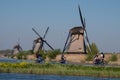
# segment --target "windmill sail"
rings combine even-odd
[[[91,53],[92,53],[92,49],[90,45],[89,38],[88,40],[88,35],[86,29],[85,30],[86,36],[86,40],[87,40],[90,52]],[[86,27],[85,17],[84,20],[84,26]]]
[[[80,5],[78,5],[80,18],[83,28],[85,29],[85,27],[82,15],[80,7]]]
[[[81,5],[78,5],[79,13],[81,22],[84,29],[86,35],[86,39],[88,43],[90,50],[91,54],[92,52],[92,51],[88,37],[86,29],[86,27],[85,18],[83,22],[83,19],[81,11],[80,6]]]
[[[69,38],[70,34],[70,31],[69,33],[66,40],[62,53],[62,58],[64,56],[64,52],[66,48]]]
[[[48,33],[49,27],[47,27],[46,31],[43,37],[43,40],[45,38],[47,33]]]
[[[39,38],[41,41],[41,46],[40,44],[39,49],[43,49],[42,48],[44,44],[44,43],[53,50],[55,50],[51,47],[53,46],[50,46],[48,42],[45,40],[44,39],[47,33],[49,28],[50,27],[48,27],[43,37],[44,37],[44,38],[41,37],[37,31],[33,28],[32,29],[39,37]]]

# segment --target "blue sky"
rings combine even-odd
[[[87,27],[86,27],[90,41],[91,42],[95,42],[97,45],[100,51],[107,52],[120,52],[120,41],[119,43],[120,37],[120,31],[119,33],[120,27],[120,0],[0,0],[0,50],[5,49],[12,49],[13,47],[17,42],[18,38],[20,38],[20,43],[23,49],[28,50],[32,48],[32,44],[33,40],[37,37],[35,33],[32,30],[33,27],[39,32],[41,36],[43,36],[46,29],[49,25],[50,28],[46,37],[46,39],[50,45],[51,44],[54,48],[58,48],[62,49],[64,45],[68,32],[72,27],[81,25],[81,23],[79,17],[78,8],[78,4],[80,4],[83,15],[86,19]]]

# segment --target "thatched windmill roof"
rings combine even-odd
[[[71,35],[79,34],[83,34],[84,32],[84,31],[83,27],[79,26],[75,27],[74,27],[71,29],[70,30]]]

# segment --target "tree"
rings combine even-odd
[[[90,46],[92,51],[92,55],[91,53],[88,45],[86,46],[88,55],[87,54],[86,61],[90,61],[93,60],[94,55],[100,52],[99,51],[99,50],[96,44],[94,43],[90,44]]]
[[[99,53],[99,50],[96,44],[95,43],[91,43],[93,44],[90,44],[92,52],[92,54],[96,54]],[[87,44],[87,52],[89,55],[90,53],[91,55],[90,50],[88,46]]]

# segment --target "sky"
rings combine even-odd
[[[90,42],[90,43],[95,42],[98,47],[101,53],[102,52],[120,52],[120,25],[120,0],[0,0],[0,50],[11,49],[13,49],[13,46],[17,44],[19,38],[19,42],[24,50],[28,50],[32,49],[32,44],[34,39],[38,37],[32,30],[32,28],[35,28],[38,33],[42,36],[43,36],[48,26],[50,27],[48,33],[45,38],[47,41],[53,48],[62,50],[64,46],[68,33],[70,29],[76,26],[81,26],[82,24],[81,25],[78,9],[78,4],[80,5],[82,13],[86,20],[86,28]]]

